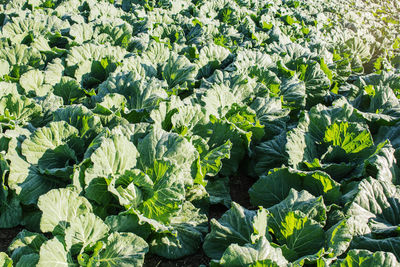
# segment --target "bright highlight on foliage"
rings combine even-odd
[[[0,266],[142,266],[152,254],[171,261],[204,252],[210,266],[400,266],[400,260],[400,78],[399,2],[386,0],[176,0],[0,0],[0,228],[24,228],[0,255]],[[229,192],[235,184],[247,184],[237,179],[255,181],[248,191],[249,204]],[[224,205],[226,210],[219,219],[213,217],[215,205]]]

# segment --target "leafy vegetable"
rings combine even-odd
[[[8,250],[0,253],[0,266],[143,266],[155,254],[157,259],[182,260],[187,265],[243,266],[398,266],[400,259],[400,173],[399,169],[400,151],[400,69],[399,2],[386,0],[362,1],[317,0],[313,1],[213,0],[209,1],[101,0],[10,0],[0,3],[0,229],[22,229],[9,244]]]

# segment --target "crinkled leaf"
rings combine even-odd
[[[27,267],[32,266],[32,264],[36,265],[39,261],[40,255],[36,253],[31,253],[33,254],[27,254],[22,256],[18,262],[17,261],[16,267]]]
[[[326,233],[326,240],[325,247],[327,248],[326,250],[329,254],[330,257],[339,256],[343,254],[349,248],[350,244],[351,241],[353,237],[351,232],[347,224],[347,219],[346,221],[345,219],[340,221],[329,229]]]
[[[76,128],[63,121],[58,122],[52,122],[47,126],[37,130],[27,139],[21,144],[21,151],[29,163],[34,164],[40,164],[41,160],[50,161],[54,160],[58,161],[57,157],[60,155],[65,155],[66,162],[64,160],[64,165],[69,161],[76,161],[73,149],[75,145],[79,145],[74,141],[77,139],[78,131]],[[59,155],[55,154],[54,151],[60,146],[60,151]],[[70,143],[70,146],[66,145]]]
[[[133,168],[136,164],[137,158],[139,154],[134,144],[129,141],[125,136],[119,135],[113,135],[108,138],[101,140],[100,146],[91,154],[90,159],[93,164],[90,168],[86,170],[85,177],[85,183],[88,185],[93,178],[102,177],[107,177],[110,175],[122,174],[126,170]]]
[[[163,70],[163,77],[167,82],[170,88],[172,88],[178,85],[181,85],[185,83],[189,84],[194,81],[195,75],[196,77],[197,71],[196,66],[189,61],[186,57],[179,55],[171,54]]]
[[[6,253],[2,252],[0,252],[0,265],[6,267],[12,267],[13,265],[13,260],[9,258],[9,257]]]
[[[65,231],[65,241],[67,250],[71,250],[73,252],[77,252],[87,247],[93,246],[97,241],[102,239],[108,235],[109,229],[107,225],[99,218],[95,215],[91,213],[86,213],[72,219],[69,227]]]
[[[47,240],[47,238],[41,234],[30,232],[26,230],[22,230],[14,239],[11,243],[8,248],[9,253],[11,253],[11,255],[12,259],[16,262],[18,262],[22,256],[27,255],[34,253],[39,253],[40,248],[43,243]]]
[[[226,158],[229,159],[230,155],[230,150],[232,146],[231,142],[228,140],[226,143],[220,146],[213,149],[203,156],[202,154],[196,162],[197,168],[197,172],[195,178],[195,182],[205,185],[203,181],[205,176],[214,176],[218,174],[222,167],[222,159]]]
[[[52,239],[47,241],[41,246],[40,250],[40,254],[39,261],[36,265],[42,267],[49,266],[63,267],[70,266],[78,266],[75,262],[74,264],[71,254],[67,252],[64,246],[56,237]]]
[[[315,253],[323,246],[325,239],[325,233],[320,224],[308,217],[300,211],[289,211],[281,222],[278,228],[273,228],[274,233],[276,236],[279,244],[286,245],[290,253],[284,252],[285,257],[290,260],[294,260],[307,255]]]
[[[396,259],[396,257],[391,253],[385,252],[381,252],[381,251],[373,253],[367,250],[359,250],[355,249],[349,251],[346,258],[338,260],[330,266],[337,267],[341,266],[347,267],[354,266],[352,267],[383,266],[396,266],[400,263]]]
[[[315,196],[325,195],[329,201],[335,201],[341,194],[339,188],[339,184],[332,179],[329,175],[321,171],[307,172],[298,171],[288,168],[282,168],[280,169],[276,169],[265,176],[261,176],[260,178],[249,190],[250,199],[253,205],[261,205],[268,208],[278,203],[287,197],[291,188],[298,190],[306,190]]]
[[[101,267],[110,266],[108,267],[115,266],[117,267],[140,266],[143,264],[145,254],[148,250],[148,244],[141,238],[132,233],[112,233],[108,238],[104,248],[100,251],[99,255],[93,257],[90,260],[91,263]]]
[[[322,197],[315,197],[310,194],[304,190],[298,192],[294,189],[290,189],[289,195],[282,201],[280,203],[268,208],[268,210],[272,216],[269,222],[269,226],[278,229],[280,224],[285,218],[287,213],[291,211],[300,211],[306,216],[318,222],[323,226],[327,218],[326,207],[323,201]]]
[[[44,232],[55,232],[59,233],[61,231],[63,232],[70,224],[73,219],[81,215],[91,212],[92,207],[86,198],[80,196],[76,193],[68,189],[54,189],[40,197],[37,205],[43,213],[40,224],[40,229]]]
[[[264,260],[268,260],[268,266],[285,266],[289,263],[282,254],[282,252],[280,248],[275,247],[269,243],[265,237],[261,237],[261,238],[257,240],[255,244],[246,244],[243,246],[236,244],[231,244],[226,250],[222,256],[219,263],[223,266],[233,266],[237,267],[248,266],[260,266],[256,263]]]
[[[177,259],[195,253],[200,247],[203,240],[203,233],[207,231],[207,216],[203,214],[189,202],[185,202],[182,209],[178,215],[171,219],[171,224],[172,228],[171,233],[158,233],[150,242],[150,251],[155,254],[162,256],[168,259]]]
[[[235,243],[241,246],[252,242],[253,234],[262,233],[261,229],[255,230],[254,225],[257,214],[255,211],[247,210],[233,202],[231,209],[224,214],[218,221],[214,219],[211,220],[211,232],[207,235],[203,244],[203,249],[208,256],[214,259],[220,259],[224,252],[231,244]]]

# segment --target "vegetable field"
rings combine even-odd
[[[400,2],[396,0],[49,0],[1,0],[0,5],[0,207],[0,266],[88,266],[225,266],[229,267],[254,266],[400,266]]]

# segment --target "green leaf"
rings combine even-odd
[[[358,186],[345,195],[344,201],[348,201],[349,203],[346,210],[346,214],[352,218],[348,223],[354,237],[351,244],[351,248],[367,249],[371,251],[375,251],[379,250],[391,252],[399,259],[400,255],[399,243],[400,239],[397,234],[395,229],[400,225],[400,189],[392,184],[384,181],[376,180],[372,178],[368,178],[361,181]]]
[[[85,140],[85,146],[86,144],[86,140],[90,141],[101,131],[102,127],[100,120],[91,110],[82,105],[70,105],[63,108],[60,108],[54,111],[53,116],[53,121],[64,121],[79,130],[79,136]]]
[[[209,46],[204,46],[199,52],[197,64],[199,69],[198,77],[208,77],[213,73],[215,69],[218,69],[224,60],[229,56],[230,52],[229,50],[221,46],[216,45],[212,44],[207,45]]]
[[[95,266],[106,267],[113,267],[111,266],[119,267],[142,266],[144,260],[144,256],[148,251],[148,246],[146,242],[141,238],[132,233],[112,233],[108,238],[104,248],[102,248],[98,255],[93,256],[90,260],[90,264],[94,264]]]
[[[193,128],[199,124],[205,124],[208,122],[205,108],[197,104],[198,105],[187,106],[187,105],[175,108],[175,113],[171,117],[171,123],[173,127],[172,129],[179,134],[183,136],[188,136],[192,135]]]
[[[379,180],[390,182],[397,185],[400,184],[399,175],[399,169],[395,155],[395,150],[392,146],[389,141],[385,141],[377,146],[376,152],[369,157],[369,158],[364,161],[364,170],[365,176],[370,176]]]
[[[108,186],[108,190],[116,196],[118,197],[119,203],[127,209],[131,207],[136,208],[142,203],[144,198],[146,198],[150,195],[153,190],[154,184],[150,177],[138,169],[129,170],[115,180],[115,183],[113,183]]]
[[[203,179],[207,176],[214,176],[218,174],[222,167],[222,159],[229,159],[230,155],[230,151],[232,147],[232,143],[228,140],[226,143],[220,146],[213,149],[203,156],[202,154],[197,161],[197,171],[194,182],[204,185],[206,184]]]
[[[94,246],[97,241],[102,239],[106,237],[109,231],[108,226],[99,218],[95,215],[91,213],[86,213],[72,219],[69,227],[65,231],[65,237],[66,249],[74,254],[74,252],[82,252],[86,247],[90,247]]]
[[[292,188],[289,193],[289,194],[284,200],[277,204],[267,209],[272,216],[269,221],[269,226],[273,228],[278,229],[281,223],[285,218],[288,212],[300,211],[309,218],[314,220],[319,223],[323,226],[327,218],[326,206],[323,201],[322,197],[315,197],[308,193],[307,191],[303,190],[299,192]]]
[[[343,149],[346,153],[351,154],[359,153],[361,151],[372,146],[373,142],[372,137],[368,130],[356,123],[341,122],[330,125],[326,130],[325,133],[324,141],[330,144],[335,147],[339,147]]]
[[[223,266],[241,267],[248,266],[269,266],[273,267],[282,266],[286,266],[288,263],[284,257],[280,248],[277,248],[270,244],[265,237],[261,237],[253,244],[247,244],[243,246],[236,244],[230,245],[224,253],[219,263]],[[268,262],[268,265],[259,264],[264,260]]]
[[[98,177],[100,178],[96,178],[92,179],[85,189],[85,197],[96,202],[98,204],[106,206],[106,205],[111,204],[110,203],[112,199],[111,189],[109,192],[109,185],[111,184],[111,180],[110,178]]]
[[[303,69],[300,76],[300,79],[305,82],[307,97],[307,106],[311,107],[316,104],[323,102],[325,97],[329,94],[329,89],[331,84],[329,76],[325,73],[327,69],[323,70],[318,62],[303,62],[296,67],[302,69],[305,65],[305,70]]]
[[[291,25],[295,23],[298,23],[298,21],[294,18],[288,15],[284,15],[286,16],[282,16],[281,19],[289,25]]]
[[[113,215],[109,216],[105,219],[105,223],[109,226],[111,232],[130,232],[136,234],[144,239],[148,238],[152,231],[151,226],[141,221],[139,217],[136,213],[132,213],[129,211],[125,211],[127,212],[122,212],[117,215]]]
[[[232,122],[236,126],[244,131],[252,133],[252,138],[253,142],[259,142],[263,138],[264,134],[264,127],[260,123],[256,116],[255,112],[250,109],[251,108],[245,107],[241,107],[235,104],[234,104],[225,116],[228,121]]]
[[[268,172],[275,167],[287,164],[289,156],[285,149],[286,142],[286,133],[281,134],[277,135],[272,139],[261,143],[254,148],[253,151],[255,153],[253,158],[256,161],[255,166],[255,173],[260,176]]]
[[[203,238],[203,234],[190,225],[183,224],[181,225],[177,225],[173,227],[173,232],[165,234],[158,234],[152,239],[150,243],[151,249],[150,248],[151,253],[161,256],[167,259],[174,260],[193,254],[198,251],[201,246],[201,242]]]
[[[95,61],[99,61],[104,58],[109,57],[115,62],[121,61],[127,53],[126,49],[116,46],[105,45],[90,43],[86,43],[80,46],[75,46],[68,50],[68,54],[66,58],[66,68],[74,67],[80,63],[87,62],[91,65],[91,62]]]
[[[23,255],[18,262],[17,261],[16,267],[28,267],[33,265],[31,264],[35,264],[36,265],[39,261],[40,255],[36,253],[32,253],[32,254]]]
[[[56,177],[51,173],[47,173],[41,170],[35,166],[30,165],[25,162],[21,166],[17,173],[13,173],[19,176],[18,179],[21,179],[21,183],[19,183],[17,189],[17,193],[19,190],[19,198],[21,202],[26,205],[32,204],[36,204],[40,196],[55,188],[67,186],[67,182],[60,177]],[[67,173],[72,169],[66,169]],[[64,176],[65,172],[61,175]]]
[[[360,249],[366,249],[373,252],[380,251],[389,252],[395,255],[398,261],[400,257],[400,239],[398,236],[398,230],[395,231],[388,235],[396,237],[379,237],[380,233],[376,234],[360,236],[355,236],[352,241],[350,248],[355,249],[353,248]]]
[[[138,149],[140,153],[140,156],[138,164],[143,171],[152,170],[156,161],[164,161],[166,160],[170,162],[176,167],[176,171],[181,173],[188,177],[191,177],[190,172],[192,164],[198,156],[195,148],[189,141],[175,133],[169,133],[157,127],[151,130],[141,141],[138,145]],[[186,178],[185,183],[193,183],[192,179],[190,178],[190,180]]]
[[[10,259],[6,253],[2,252],[0,252],[0,265],[4,267],[12,267],[13,265],[13,260]]]
[[[39,253],[41,245],[48,239],[41,234],[30,232],[24,229],[17,235],[11,243],[8,248],[8,252],[11,253],[11,257],[15,262],[19,262],[24,255],[37,254]]]
[[[24,89],[27,94],[31,94],[32,93],[37,96],[44,96],[52,90],[50,89],[52,89],[50,85],[44,84],[44,73],[37,69],[35,69],[27,72],[22,75],[21,74],[20,83],[21,87]]]
[[[329,257],[336,257],[341,255],[346,252],[350,245],[350,243],[353,237],[351,231],[351,230],[347,224],[347,220],[345,219],[340,221],[329,229],[326,233],[326,241],[325,246],[327,249],[325,250],[329,253]]]
[[[380,181],[370,178],[368,178],[361,181],[357,186],[357,187],[344,196],[349,203],[345,213],[352,216],[356,219],[354,232],[358,234],[363,234],[370,233],[370,227],[377,228],[384,228],[388,226],[400,225],[400,210],[398,209],[400,201],[400,189],[390,183],[384,181]]]
[[[232,123],[224,119],[218,119],[210,115],[210,121],[208,124],[202,125],[199,124],[194,130],[194,134],[199,136],[206,140],[209,147],[213,149],[220,146],[225,144],[229,140],[232,145],[230,152],[230,159],[222,159],[222,167],[220,173],[223,175],[230,175],[238,170],[239,163],[243,158],[247,150],[250,145],[252,133],[248,132],[242,130]]]
[[[321,171],[305,172],[299,171],[289,168],[282,168],[280,169],[276,169],[265,176],[261,176],[260,178],[249,190],[250,199],[253,205],[261,205],[267,208],[278,203],[287,197],[291,188],[298,190],[306,190],[315,196],[324,195],[329,202],[336,201],[341,194],[339,184],[332,179],[329,175]]]
[[[18,198],[12,191],[6,190],[6,192],[2,191],[8,188],[3,185],[2,186],[0,195],[1,195],[5,195],[3,200],[3,196],[0,198],[0,227],[3,228],[11,228],[16,226],[20,224],[21,223],[22,215],[22,208],[20,204],[20,200]]]
[[[197,74],[197,70],[195,65],[191,63],[186,57],[179,55],[175,54],[171,54],[168,60],[166,65],[164,66],[162,74],[164,79],[166,80],[170,88],[172,88],[178,85],[189,84],[193,82],[195,77]]]
[[[203,240],[203,233],[207,232],[208,229],[207,224],[208,220],[206,215],[199,212],[199,209],[195,208],[193,204],[187,201],[184,204],[181,211],[171,219],[171,225],[172,227],[171,232],[165,233],[156,233],[149,243],[150,245],[150,252],[168,259],[176,259],[193,254],[201,247],[201,243]]]
[[[400,265],[396,258],[392,253],[385,252],[381,252],[381,251],[373,253],[367,250],[359,250],[355,249],[349,251],[346,258],[338,260],[330,266],[337,267],[357,267],[380,266],[395,266]]]
[[[93,29],[92,25],[88,24],[84,24],[76,23],[72,25],[69,30],[69,35],[74,38],[74,41],[78,43],[83,43],[83,42],[91,39],[93,35]]]
[[[15,93],[10,94],[3,96],[0,100],[0,113],[3,114],[11,120],[15,121],[15,123],[24,126],[29,122],[34,123],[42,119],[43,118],[39,118],[42,112],[42,108],[38,105],[31,99],[27,98],[24,96],[20,96]]]
[[[247,243],[251,243],[254,238],[258,236],[258,233],[262,233],[263,229],[254,228],[254,224],[261,221],[255,219],[259,216],[265,216],[265,214],[258,214],[254,211],[247,210],[234,202],[232,202],[232,206],[218,221],[214,219],[211,220],[211,232],[207,235],[203,244],[203,249],[209,258],[217,259],[221,258],[224,252],[230,245],[235,243],[241,246]]]
[[[207,114],[211,114],[218,117],[223,117],[230,108],[232,104],[239,102],[239,100],[237,96],[231,92],[229,87],[224,84],[220,85],[221,84],[214,84],[213,86],[205,91],[201,99],[202,105],[206,110]]]
[[[78,133],[78,131],[75,127],[71,126],[65,122],[61,121],[59,122],[51,122],[48,126],[38,129],[27,139],[21,144],[21,151],[29,163],[36,164],[45,168],[49,162],[54,161],[59,162],[59,156],[63,155],[63,161],[59,163],[64,166],[57,166],[60,164],[56,164],[50,168],[59,167],[65,167],[68,161],[76,162],[77,160],[73,149],[78,146],[76,142]],[[54,153],[56,148],[60,148],[58,152]]]
[[[294,260],[307,255],[315,253],[323,246],[325,239],[325,232],[319,223],[309,218],[299,211],[291,211],[286,214],[284,219],[279,226],[279,228],[273,230],[278,240],[279,244],[287,246],[290,252],[290,255],[284,252],[285,257],[290,260]]]
[[[43,213],[40,223],[40,228],[43,232],[64,233],[65,229],[69,226],[72,220],[80,215],[90,213],[92,209],[91,205],[86,198],[80,196],[76,193],[68,189],[54,189],[43,195],[39,199],[37,204],[39,208]]]
[[[222,204],[229,208],[230,208],[231,202],[232,200],[230,195],[229,182],[229,177],[224,177],[222,178],[218,177],[214,179],[209,179],[207,182],[206,188],[208,195],[209,193],[209,198],[210,204]]]
[[[75,79],[68,77],[65,76],[61,78],[60,82],[55,85],[54,88],[54,94],[58,96],[62,97],[65,105],[68,105],[79,102],[84,96],[85,98],[85,92],[81,89],[80,85]]]
[[[156,161],[153,168],[147,171],[154,184],[152,190],[148,192],[148,195],[144,197],[144,201],[139,205],[138,209],[148,218],[157,220],[164,223],[168,223],[170,219],[174,217],[176,213],[180,210],[184,197],[184,192],[183,181],[177,174],[175,167],[169,162]]]
[[[281,99],[283,107],[292,109],[300,109],[306,105],[306,86],[304,82],[295,77],[293,77],[283,80],[283,81],[281,85],[280,90]]]
[[[102,139],[100,144],[94,151],[90,156],[90,159],[93,164],[90,168],[86,169],[85,174],[85,181],[86,185],[89,185],[92,179],[99,177],[107,177],[111,175],[123,174],[125,171],[130,169],[136,166],[137,156],[138,158],[139,154],[136,148],[133,143],[128,140],[127,137],[120,135],[113,135],[108,138]]]
[[[41,246],[40,250],[40,254],[39,261],[36,265],[41,267],[50,266],[60,267],[79,266],[74,263],[70,254],[66,250],[64,246],[56,237],[52,239],[47,241]]]
[[[53,86],[59,82],[60,82],[61,78],[63,74],[64,69],[64,65],[62,63],[61,59],[54,59],[50,64],[49,62],[44,73],[45,77],[44,78],[44,82]]]
[[[129,72],[123,72],[112,75],[103,83],[99,86],[97,94],[94,98],[97,102],[101,102],[106,95],[113,94],[119,94],[124,96],[127,101],[127,108],[131,110],[150,109],[158,105],[163,100],[169,96],[164,90],[165,84],[154,78],[148,79],[142,79],[142,77],[137,77],[133,71]]]
[[[10,66],[8,62],[5,60],[1,59],[0,62],[0,77],[4,76],[5,75],[9,74],[10,70]]]

